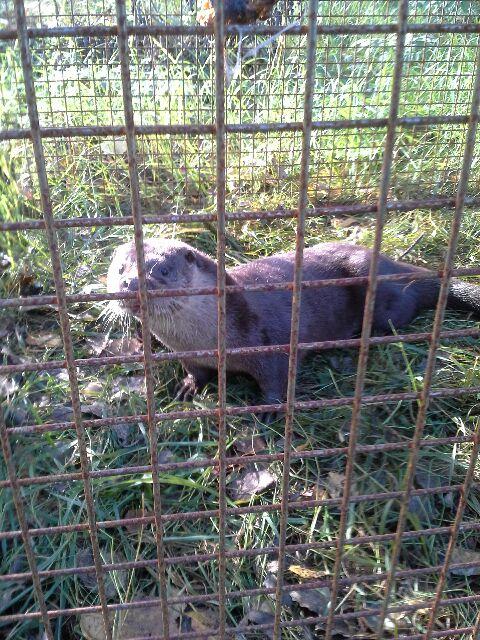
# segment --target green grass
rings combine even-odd
[[[60,38],[33,42],[40,117],[43,126],[119,125],[123,119],[118,55],[113,39],[84,42]],[[214,56],[210,38],[132,41],[132,78],[137,121],[142,124],[212,122],[214,115]],[[394,36],[320,36],[314,102],[314,120],[387,117],[393,65]],[[55,217],[63,218],[125,215],[129,210],[128,169],[123,139],[75,138],[44,141]],[[139,137],[139,174],[144,212],[214,211],[216,150],[212,136]],[[227,147],[227,204],[229,210],[263,210],[297,206],[301,140],[300,133],[230,134]],[[474,60],[474,35],[408,35],[400,116],[467,114]],[[243,62],[241,71],[228,86],[226,107],[228,123],[302,121],[304,39],[286,35]],[[312,137],[309,205],[373,202],[377,196],[385,131],[368,129],[315,131]],[[401,199],[454,195],[462,157],[463,125],[400,128],[396,143],[390,198]],[[131,228],[98,227],[58,231],[66,285],[70,293],[101,291],[113,247],[131,236]],[[420,210],[387,216],[382,247],[387,254],[419,264],[441,267],[453,212]],[[146,412],[139,381],[141,366],[127,365],[78,370],[84,417],[124,416]],[[58,320],[53,308],[1,311],[3,360],[19,362],[62,359]],[[54,291],[45,234],[31,231],[0,236],[0,250],[9,264],[0,274],[2,297]],[[55,411],[70,401],[68,382],[60,371],[16,375],[4,408],[9,426],[62,420]],[[30,143],[10,142],[0,149],[0,218],[7,221],[42,217]],[[420,390],[429,345],[417,343],[373,347],[369,361],[366,394]],[[74,430],[10,437],[19,477],[78,471],[78,444]],[[350,397],[354,389],[357,352],[335,350],[310,357],[299,378],[298,399]],[[149,464],[147,426],[142,423],[116,429],[88,429],[87,444],[92,470]],[[30,527],[43,527],[87,521],[81,482],[33,486],[23,489]],[[296,220],[230,222],[227,265],[294,247]],[[216,456],[218,431],[214,420],[200,418],[163,421],[159,426],[158,442],[161,453],[176,462]],[[153,508],[151,476],[138,474],[93,480],[97,519],[120,519],[132,510]],[[216,508],[216,474],[211,468],[170,472],[160,477],[165,514]],[[347,446],[350,408],[328,408],[296,414],[294,448],[299,451]],[[361,416],[359,443],[407,442],[412,438],[417,408],[415,402],[364,407]],[[407,451],[392,451],[357,455],[354,492],[360,494],[399,490],[407,465]],[[470,444],[421,449],[415,487],[461,484],[469,462]],[[478,397],[432,399],[424,437],[472,436],[478,422]],[[435,387],[480,385],[478,341],[466,338],[444,342],[439,353]],[[294,460],[290,469],[291,497],[336,497],[331,475],[344,473],[345,455]],[[18,50],[12,42],[0,50],[0,118],[4,127],[27,127]],[[169,522],[164,529],[168,557],[218,550],[217,519]],[[279,535],[277,514],[265,512],[229,518],[226,544],[231,551],[275,545]],[[71,305],[69,314],[76,358],[94,355],[91,344],[107,329],[112,339],[122,337],[125,327],[105,323],[104,304]],[[124,527],[99,531],[104,562],[155,558],[155,540],[151,526],[132,531]],[[306,220],[306,244],[337,239],[372,245],[374,216],[353,218],[320,216]],[[291,511],[287,539],[289,544],[336,540],[339,523],[338,506]],[[399,506],[395,501],[356,502],[349,512],[348,537],[395,532]],[[84,532],[34,538],[39,569],[72,567],[89,542]],[[215,592],[218,588],[218,564],[212,561],[194,565],[168,565],[167,580],[169,596]],[[320,2],[324,22],[382,22],[394,19],[397,2]],[[407,529],[445,526],[453,522],[459,494],[440,494],[412,500]],[[42,581],[50,609],[99,603],[95,585],[75,575]],[[113,573],[106,583],[109,603],[159,595],[154,568]],[[250,416],[228,418],[228,453],[238,454],[244,437],[254,433],[263,438],[266,453],[281,452],[284,425],[281,419],[266,429]],[[390,568],[390,544],[346,545],[343,573],[380,573]],[[271,570],[269,556],[228,560],[227,587],[229,591],[261,587]],[[409,540],[402,546],[401,569],[428,567],[442,562],[447,538],[431,536]],[[411,2],[412,21],[443,19],[452,22],[476,16],[475,2]],[[214,255],[216,241],[210,227],[194,223],[146,227],[145,234],[177,236]],[[479,210],[465,211],[457,255],[458,267],[480,265]],[[156,409],[167,412],[190,406],[174,403],[173,389],[183,372],[176,363],[164,363],[155,368]],[[0,616],[36,608],[31,582],[0,582]],[[383,583],[358,583],[341,594],[341,612],[381,605]],[[391,604],[419,602],[434,594],[438,573],[399,581]],[[334,548],[307,551],[288,558],[288,564],[305,566],[330,576],[334,565]],[[23,548],[18,539],[0,542],[1,574],[27,570]],[[254,597],[228,600],[228,624],[235,625],[252,609],[273,610],[270,597]],[[474,604],[440,610],[438,629],[473,625],[477,611]],[[228,383],[228,402],[233,405],[252,404],[258,397],[253,383],[237,378]],[[448,574],[446,596],[473,595],[478,589],[478,577]],[[387,635],[424,630],[429,612],[400,616]],[[0,637],[26,639],[38,633],[35,621],[0,626]],[[0,494],[1,529],[19,528],[9,490]],[[269,466],[276,482],[251,502],[262,505],[280,500],[281,464]],[[54,621],[55,638],[82,638],[78,616]],[[337,638],[373,633],[368,620],[337,627]],[[448,311],[444,327],[453,329],[479,326],[466,315]],[[479,521],[480,497],[477,487],[468,496],[465,521]],[[215,384],[195,398],[194,407],[214,407],[217,399]],[[424,313],[407,330],[415,332],[431,330],[433,313]],[[475,533],[460,533],[459,545],[475,552],[479,546]],[[476,153],[468,195],[479,195],[480,183]],[[238,40],[228,42],[227,65],[235,67]],[[285,609],[285,617],[312,614],[294,602]],[[301,628],[284,631],[287,639],[311,637]],[[213,601],[202,612],[214,624],[218,606]],[[184,609],[184,630],[195,627],[195,616]],[[262,41],[261,37],[244,39],[243,52]],[[227,470],[229,484],[241,467]],[[45,6],[45,24],[56,24]],[[299,578],[287,570],[285,580],[293,583]],[[179,2],[168,3],[168,14],[174,14]],[[135,338],[138,328],[132,323],[127,332]],[[44,344],[35,344],[35,337],[48,335]]]

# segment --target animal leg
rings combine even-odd
[[[191,400],[198,392],[202,388],[212,379],[212,372],[208,369],[184,364],[187,371],[187,375],[176,387],[174,391],[176,401],[183,401],[183,402]]]

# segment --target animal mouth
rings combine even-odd
[[[135,299],[125,299],[119,301],[121,307],[126,311],[134,315],[140,315],[140,304],[138,299],[134,298]]]

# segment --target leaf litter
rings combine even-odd
[[[252,464],[243,469],[240,473],[231,475],[235,476],[228,486],[228,492],[231,498],[236,501],[241,501],[250,500],[253,496],[266,490],[275,483],[275,478],[267,468],[256,468]]]

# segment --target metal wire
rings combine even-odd
[[[43,149],[40,133],[29,41],[26,25],[25,9],[23,0],[15,0],[18,36],[20,47],[31,136],[34,149],[36,166],[40,187],[43,213],[52,263],[62,335],[71,393],[73,414],[78,443],[83,484],[88,517],[88,523],[93,556],[106,640],[112,640],[112,636],[108,616],[107,603],[101,557],[96,527],[95,509],[89,475],[89,463],[81,412],[78,382],[74,362],[73,347],[65,293],[65,288],[56,233],[52,224],[53,216],[52,205]]]
[[[53,640],[54,636],[48,615],[47,606],[41,585],[41,581],[37,565],[34,549],[29,534],[29,530],[22,497],[20,487],[17,481],[10,443],[5,422],[2,414],[0,412],[0,437],[3,454],[9,479],[9,484],[11,488],[16,511],[21,530],[22,539],[31,573],[27,576],[32,579],[35,593],[39,605],[41,618],[45,629],[45,633],[48,640]],[[92,568],[95,573],[96,569],[94,565]]]
[[[147,420],[149,439],[155,519],[155,535],[157,554],[159,589],[161,602],[163,637],[169,640],[169,614],[167,602],[167,591],[165,569],[165,552],[163,538],[162,509],[158,467],[158,445],[154,390],[153,366],[149,311],[149,302],[147,294],[145,257],[144,248],[139,184],[136,151],[134,115],[132,97],[129,56],[126,23],[127,19],[125,0],[116,0],[119,52],[121,69],[128,155],[132,215],[134,223],[134,230],[138,279],[138,293],[143,333],[143,359],[147,406]]]
[[[300,187],[296,233],[296,242],[292,298],[287,393],[284,438],[284,450],[281,492],[282,497],[279,524],[278,559],[277,579],[275,595],[275,616],[273,632],[273,640],[279,640],[281,631],[282,590],[286,560],[285,552],[287,528],[291,457],[295,403],[299,337],[303,265],[303,255],[305,239],[305,224],[308,199],[309,167],[315,68],[317,36],[315,27],[317,20],[318,0],[309,0],[309,27],[307,43],[308,52],[306,65],[305,80],[303,128]]]
[[[225,27],[223,3],[217,3],[215,14],[215,103],[216,125],[216,204],[217,226],[217,358],[218,384],[218,494],[219,508],[218,529],[219,533],[218,546],[218,586],[219,617],[218,636],[220,640],[224,640],[226,625],[226,547],[227,513],[226,476],[226,337],[227,330],[226,283],[226,227],[225,208],[226,172],[225,85]]]
[[[107,640],[112,639],[115,614],[150,606],[162,610],[161,625],[149,639],[224,638],[263,632],[277,640],[290,629],[310,629],[331,639],[336,621],[377,622],[376,638],[382,638],[387,614],[422,614],[426,631],[394,636],[405,640],[463,636],[480,637],[480,619],[462,618],[463,628],[436,629],[440,616],[459,607],[478,607],[480,595],[444,594],[450,572],[479,571],[480,561],[459,562],[454,555],[459,535],[478,534],[480,525],[466,509],[469,492],[480,488],[475,476],[480,440],[480,430],[423,438],[429,399],[479,399],[480,386],[432,388],[439,340],[479,338],[480,327],[441,330],[447,292],[452,276],[480,276],[479,266],[452,267],[464,207],[480,205],[478,185],[472,165],[480,99],[480,26],[472,3],[446,10],[442,3],[392,2],[377,5],[374,25],[365,3],[344,3],[344,13],[327,0],[306,3],[286,1],[269,22],[238,26],[224,23],[224,2],[216,3],[215,24],[205,27],[191,23],[195,2],[166,3],[114,1],[102,1],[101,17],[91,0],[67,6],[40,5],[26,18],[23,0],[15,0],[17,25],[14,29],[8,6],[0,6],[0,46],[14,49],[19,42],[18,81],[13,83],[18,113],[6,115],[0,141],[36,164],[28,179],[21,218],[0,220],[2,233],[46,234],[54,278],[54,291],[0,299],[0,311],[58,308],[65,355],[42,361],[17,362],[7,352],[0,373],[8,379],[31,372],[67,371],[74,419],[48,423],[38,413],[31,423],[7,426],[0,415],[0,436],[6,472],[0,489],[11,492],[16,521],[0,531],[0,544],[25,551],[29,570],[12,566],[0,578],[6,587],[29,581],[24,590],[39,608],[11,607],[0,618],[0,625],[43,623],[48,640],[63,634],[63,619],[99,613]],[[67,292],[57,234],[95,234],[99,228],[134,227],[140,292],[128,294],[85,293],[79,288]],[[191,224],[216,226],[217,285],[198,289],[147,290],[143,238],[145,226]],[[331,223],[336,217],[376,215],[373,259],[369,276],[303,281],[302,269],[305,226],[321,216]],[[423,273],[379,275],[377,271],[383,226],[387,212],[405,213],[420,210],[453,209],[454,215],[444,267]],[[226,285],[227,225],[279,222],[291,225],[297,219],[294,282],[241,285]],[[141,304],[143,353],[75,358],[68,306],[137,298]],[[216,296],[217,308],[217,348],[153,353],[148,306],[155,297]],[[361,337],[304,343],[298,341],[302,291],[333,286],[365,286],[367,294]],[[380,282],[408,282],[440,277],[441,287],[432,331],[380,336],[371,336],[376,290]],[[292,292],[290,343],[231,348],[227,343],[228,293],[270,294]],[[140,365],[144,368],[146,411],[136,406],[132,414],[85,420],[80,402],[79,377],[103,367]],[[227,406],[226,385],[227,357],[280,353],[289,355],[287,398],[261,405]],[[121,177],[115,187],[130,194],[130,205],[89,218],[89,207],[65,207],[65,200],[50,188],[49,174],[63,174],[72,153]],[[216,358],[218,373],[218,404],[170,410],[156,407],[154,372],[157,365],[191,358]],[[360,349],[353,395],[296,401],[297,357],[307,351]],[[430,343],[422,391],[389,389],[364,395],[370,346]],[[279,411],[286,412],[283,450],[240,456],[227,449],[227,427],[237,428],[241,417]],[[218,421],[217,452],[162,463],[159,458],[158,425],[166,432],[176,421],[203,422],[208,418]],[[107,428],[139,423],[147,426],[150,459],[108,460],[105,467],[91,469],[87,439]],[[63,469],[29,468],[14,457],[21,437],[69,432],[77,434],[80,465]],[[364,407],[418,402],[414,435],[392,442],[359,443],[360,415]],[[352,407],[348,445],[323,447],[323,441],[292,449],[296,412]],[[249,504],[227,502],[227,470],[240,464],[261,465],[282,463],[281,494]],[[29,521],[25,498],[75,483],[84,489],[87,520]],[[345,478],[341,496],[291,494],[293,464],[346,457]],[[195,470],[218,479],[218,504],[162,506],[161,475]],[[418,489],[413,485],[420,453],[464,444],[473,446],[464,477]],[[100,510],[103,520],[98,520],[92,488],[119,480],[153,486],[153,508],[142,516]],[[352,492],[357,457],[395,453],[409,458],[404,487],[380,484]],[[94,559],[86,566],[44,565],[35,555],[43,536],[53,545],[58,535],[89,535]],[[421,115],[416,101],[400,93],[401,80],[407,83],[419,73],[439,78],[426,68],[433,49],[435,62],[444,54],[440,42],[460,61],[457,86],[448,72],[439,84],[423,89]],[[376,533],[376,527],[347,534],[352,505],[401,504],[396,532]],[[447,495],[457,502],[449,521],[405,531],[411,497],[427,501]],[[112,558],[103,564],[100,539],[115,540],[122,527],[148,527],[149,541],[132,560]],[[132,571],[132,580],[150,571],[158,583],[158,596],[133,595],[114,603],[106,588],[117,571]],[[395,179],[410,181],[413,164],[402,165],[402,148],[422,144],[436,161],[440,159],[439,145],[447,142],[451,150],[450,166],[416,167],[415,191],[402,190]],[[51,598],[51,581],[95,575],[99,599],[73,603]],[[299,583],[285,579],[290,557],[324,551],[328,563],[334,557],[333,571]],[[288,594],[328,588],[331,598],[327,615],[299,616],[282,604]],[[402,546],[428,541],[446,547],[445,559],[427,566],[398,567]],[[217,536],[172,555],[163,533],[172,526],[174,532],[208,522]],[[276,45],[275,64],[283,65],[281,108],[275,111],[268,76],[262,76],[264,60],[249,54],[265,47],[264,37]],[[320,509],[333,509],[339,521],[324,539],[290,536],[289,517],[314,524]],[[277,559],[276,584],[236,583],[228,570],[249,560],[263,567],[268,560]],[[391,545],[390,570],[356,567],[343,572],[346,544],[365,553],[376,544],[383,559]],[[178,613],[218,605],[218,625],[172,632],[171,619]],[[235,537],[244,522],[266,517],[279,537],[240,547]],[[417,602],[388,602],[397,579],[423,581],[435,597]],[[352,88],[344,104],[341,91],[325,83],[341,69],[360,81],[377,76],[368,110],[363,88]],[[341,590],[380,587],[385,584],[384,601],[362,609],[357,602],[339,606]],[[238,623],[237,611],[250,607],[255,597],[274,602],[273,617],[263,624]],[[205,68],[211,100],[200,103],[183,61],[200,70],[202,48],[212,57]],[[254,81],[251,93],[231,82],[231,55],[237,55],[241,74],[251,62]],[[283,159],[294,176],[288,208],[281,203]],[[350,143],[358,136],[365,159],[348,175]],[[162,181],[165,168],[170,195],[158,202],[150,183]],[[92,60],[100,47],[107,52],[106,76],[99,77]],[[372,39],[375,55],[367,65],[359,54],[363,38]],[[370,161],[374,178],[353,189],[351,183]],[[87,177],[95,198],[107,188],[93,170]],[[247,198],[258,181],[265,197],[254,208]],[[309,171],[309,160],[319,151],[331,160]],[[195,191],[173,211],[177,189]],[[82,99],[74,107],[67,102],[67,82]],[[214,586],[183,579],[214,574]],[[475,46],[477,51],[475,79],[466,50]],[[153,105],[143,96],[144,83],[152,81]],[[165,70],[155,63],[160,51],[168,53]],[[105,142],[114,147],[107,161],[99,150]],[[287,51],[296,58],[290,69],[281,61]],[[384,148],[378,198],[374,187]],[[410,136],[410,143],[395,145],[395,137]],[[170,579],[179,567],[183,586]],[[259,159],[270,173],[256,175]],[[199,184],[195,183],[189,163],[195,164]],[[253,155],[246,155],[247,140],[252,140]],[[126,150],[114,149],[119,140],[126,141]],[[245,56],[235,53],[241,39]],[[141,60],[138,51],[148,52],[149,61]],[[44,73],[35,74],[32,57]],[[470,115],[462,112],[471,100]]]
[[[342,563],[354,470],[361,408],[366,375],[371,333],[373,324],[383,230],[386,214],[386,205],[390,184],[398,112],[399,106],[407,21],[408,17],[408,0],[401,0],[399,7],[397,38],[387,134],[385,144],[375,230],[375,235],[369,273],[369,279],[366,295],[359,355],[349,436],[349,445],[343,490],[342,505],[332,586],[330,607],[325,636],[326,640],[330,640],[332,636],[334,615],[338,592],[338,580]]]
[[[436,355],[440,340],[440,334],[447,302],[447,298],[451,277],[451,271],[457,245],[461,222],[465,206],[465,199],[472,163],[479,117],[480,101],[480,47],[477,43],[477,52],[475,78],[475,82],[470,113],[470,122],[467,134],[461,174],[459,179],[455,212],[451,226],[447,251],[444,264],[444,275],[442,276],[429,351],[423,379],[423,386],[420,396],[419,405],[411,449],[404,481],[405,491],[402,498],[397,527],[397,535],[393,544],[391,559],[391,569],[385,587],[384,601],[377,629],[378,637],[382,639],[384,632],[384,621],[395,578],[395,572],[400,553],[401,536],[405,526],[408,510],[409,498],[413,485],[413,480],[418,454],[418,443],[422,437],[426,422],[430,388],[432,386],[436,363]],[[429,628],[426,635],[427,640],[431,629]],[[437,595],[436,601],[441,596]]]

